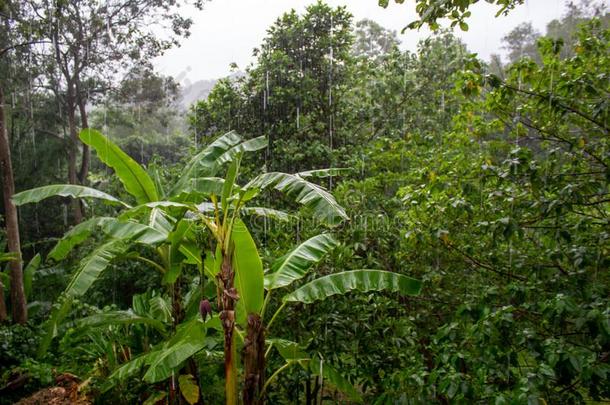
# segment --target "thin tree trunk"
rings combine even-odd
[[[79,174],[79,179],[81,184],[85,184],[86,179],[88,174],[90,162],[90,151],[89,146],[83,143],[82,150],[82,160],[80,169]],[[78,106],[81,120],[81,129],[89,128],[87,115],[86,108],[86,100],[81,92],[80,86],[78,80],[76,89],[77,93]]]
[[[231,252],[223,252],[223,260],[220,273],[218,276],[220,286],[218,299],[221,310],[219,317],[222,323],[224,334],[225,379],[225,393],[227,405],[237,405],[238,401],[238,390],[236,360],[235,338],[234,334],[235,322],[235,303],[238,298],[235,288],[233,287],[234,279],[234,272],[232,267]]]
[[[265,380],[265,331],[260,316],[256,314],[249,314],[247,321],[247,334],[244,343],[242,358],[244,362],[244,374],[243,403],[246,405],[260,405],[264,403],[264,398],[260,396]]]
[[[2,173],[3,192],[5,211],[5,219],[8,249],[9,253],[13,253],[17,255],[16,259],[10,261],[10,281],[11,279],[10,291],[12,314],[13,323],[25,324],[27,321],[27,306],[24,287],[20,245],[18,217],[17,210],[12,200],[15,188],[10,151],[10,145],[6,128],[5,114],[4,109],[4,96],[2,88],[0,86],[0,169]],[[4,308],[4,316],[6,316],[6,308]],[[0,312],[0,319],[2,315]]]
[[[77,176],[76,164],[77,154],[77,147],[79,142],[76,125],[76,118],[75,113],[76,105],[74,84],[68,82],[68,87],[66,103],[68,117],[68,121],[70,140],[68,162],[68,183],[75,185],[79,184]],[[72,203],[74,218],[74,222],[77,224],[83,221],[83,215],[81,205],[79,199],[74,199]]]

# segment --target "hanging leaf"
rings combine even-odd
[[[297,175],[275,172],[261,174],[251,181],[245,188],[249,188],[253,187],[263,189],[268,187],[272,187],[284,193],[297,202],[309,208],[317,218],[332,226],[337,225],[348,217],[344,210],[336,201],[333,196],[321,187],[302,178]]]
[[[195,379],[190,373],[186,375],[180,375],[178,379],[180,391],[187,402],[191,405],[193,405],[197,403],[199,399],[199,387]]]
[[[38,253],[32,258],[23,271],[23,279],[24,287],[26,298],[30,298],[32,290],[32,285],[34,274],[39,267],[41,263],[41,255]]]
[[[240,297],[239,301],[243,302],[245,308],[246,314],[253,313],[259,314],[262,308],[264,296],[264,276],[262,264],[256,245],[249,232],[246,226],[241,219],[237,218],[234,223],[231,238],[234,245],[233,264],[235,271],[235,284]]]
[[[146,171],[135,161],[124,152],[115,144],[99,132],[89,128],[85,128],[80,133],[80,139],[86,144],[95,149],[100,160],[114,170],[117,176],[124,186],[126,191],[135,197],[138,204],[142,204],[159,200],[159,197],[154,183]]]
[[[55,261],[60,261],[66,258],[67,256],[75,246],[85,241],[92,233],[99,223],[105,219],[112,219],[105,217],[95,217],[78,224],[73,227],[60,239],[46,257]]]
[[[142,214],[150,212],[153,208],[158,208],[182,210],[194,209],[195,208],[191,205],[179,202],[171,201],[157,201],[139,205],[124,211],[119,215],[119,219],[125,220],[137,217]]]
[[[322,277],[306,284],[289,294],[283,297],[283,302],[300,302],[308,304],[318,300],[322,300],[334,295],[347,293],[354,290],[362,292],[373,291],[385,291],[398,292],[404,295],[418,295],[421,289],[421,281],[396,273],[378,270],[354,270],[337,273]]]
[[[271,273],[265,276],[265,288],[270,290],[286,286],[306,275],[308,271],[314,264],[319,262],[325,255],[337,245],[337,241],[329,234],[322,234],[313,237],[304,242],[288,253],[274,262],[271,268]]]
[[[100,246],[82,260],[79,266],[73,276],[64,293],[66,296],[74,298],[84,295],[101,274],[108,266],[113,259],[125,252],[127,247],[123,240],[113,240]]]
[[[92,188],[78,185],[62,184],[58,184],[56,185],[51,185],[35,188],[15,194],[12,198],[14,203],[18,206],[30,203],[36,203],[47,198],[56,196],[78,198],[92,198],[101,199],[112,203],[121,204],[128,207],[129,206],[115,197],[108,194]]]
[[[172,310],[170,302],[159,294],[149,299],[149,303],[150,313],[154,319],[157,319],[164,323],[168,323],[172,321]]]
[[[205,325],[200,319],[196,318],[179,326],[175,336],[160,349],[159,354],[155,356],[143,378],[147,383],[155,383],[166,379],[171,376],[173,371],[178,367],[186,360],[204,348],[206,344],[205,339]]]
[[[99,222],[99,223],[103,232],[115,239],[131,240],[137,243],[148,245],[155,245],[163,242],[167,239],[167,234],[150,226],[135,222],[129,221],[120,221],[113,218],[105,218]]]
[[[169,195],[177,195],[187,187],[190,180],[196,177],[205,177],[214,176],[219,168],[216,161],[219,157],[233,146],[238,144],[243,139],[236,132],[232,131],[219,137],[202,151],[192,158],[183,171],[183,175],[171,190]]]
[[[233,147],[220,156],[215,163],[217,165],[221,165],[227,162],[231,161],[237,156],[245,152],[250,152],[260,150],[264,148],[269,144],[265,136],[261,136],[259,137],[247,140]]]
[[[244,207],[241,209],[241,213],[247,215],[255,215],[261,217],[270,218],[275,220],[287,222],[296,217],[287,213],[283,211],[262,207]]]

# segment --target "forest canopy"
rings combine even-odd
[[[203,2],[131,0],[93,1],[0,1],[0,164],[3,188],[0,287],[0,403],[217,404],[359,403],[374,404],[528,404],[605,403],[610,401],[610,27],[606,5],[590,1],[567,4],[565,14],[540,32],[525,21],[503,36],[502,53],[483,60],[455,35],[453,27],[466,30],[474,1],[414,1],[418,20],[405,22],[406,30],[427,25],[436,30],[412,51],[403,50],[397,33],[369,19],[356,21],[347,6],[334,7],[318,0],[301,11],[287,10],[268,29],[249,66],[215,82],[208,95],[183,108],[179,104],[184,90],[176,78],[159,73],[151,61],[189,36],[193,26],[190,11],[206,12]],[[501,15],[521,6],[521,0],[490,1]]]

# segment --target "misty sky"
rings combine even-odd
[[[230,73],[229,64],[235,61],[241,70],[252,61],[252,49],[260,44],[266,33],[267,28],[283,13],[293,8],[302,13],[306,6],[316,0],[212,0],[206,4],[203,11],[192,11],[191,15],[194,21],[191,37],[183,41],[180,48],[173,49],[154,61],[160,73],[173,76],[184,86],[198,80],[223,77]],[[497,8],[481,1],[471,8],[472,16],[468,21],[470,27],[469,32],[455,31],[471,50],[486,60],[492,53],[501,53],[501,38],[520,22],[531,21],[537,30],[544,32],[546,24],[553,19],[560,17],[565,11],[564,0],[526,0],[524,4],[518,7],[507,16],[494,17]],[[419,31],[408,30],[403,34],[399,34],[403,27],[414,19],[414,0],[408,0],[402,5],[392,4],[386,9],[379,7],[376,0],[326,0],[332,6],[345,5],[354,16],[354,21],[366,18],[374,20],[387,28],[398,31],[402,49],[415,50],[418,41],[429,35],[429,31],[423,29]]]

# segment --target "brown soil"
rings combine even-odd
[[[56,379],[56,383],[60,386],[46,388],[38,391],[29,397],[20,400],[14,405],[92,405],[91,401],[79,392],[80,382],[76,377],[67,373],[59,375]]]

